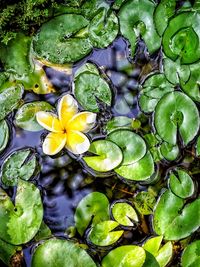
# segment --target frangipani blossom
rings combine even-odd
[[[90,144],[89,140],[85,134],[94,127],[96,120],[96,114],[91,112],[78,112],[78,106],[76,101],[71,95],[67,94],[60,99],[58,104],[57,109],[58,116],[49,112],[40,111],[36,115],[37,122],[44,128],[51,132],[46,136],[43,145],[43,152],[48,155],[54,155],[61,151],[64,147],[71,152],[75,154],[81,154],[85,152],[89,149]]]

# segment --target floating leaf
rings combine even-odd
[[[24,104],[21,108],[19,108],[17,112],[15,117],[16,125],[21,128],[26,130],[36,132],[34,131],[39,131],[43,129],[37,122],[36,117],[36,113],[40,111],[52,111],[53,109],[53,108],[48,102],[42,101],[38,101],[36,102],[32,102]]]
[[[22,86],[18,85],[6,89],[0,93],[0,120],[4,119],[11,111],[18,107],[19,104],[22,97],[23,91],[23,90]]]
[[[193,181],[190,176],[185,170],[179,169],[174,169],[170,175],[169,180],[169,185],[172,192],[179,197],[184,199],[185,198],[191,197],[193,194],[195,189]]]
[[[96,155],[94,156],[87,156],[83,157],[83,159],[89,167],[95,170],[96,171],[102,172],[106,172],[111,170],[117,167],[122,161],[123,157],[121,149],[115,144],[113,142],[105,140],[99,140],[92,142],[88,151]]]
[[[75,96],[78,101],[82,106],[85,109],[90,110],[88,111],[98,112],[99,110],[97,99],[108,105],[111,105],[112,94],[109,85],[100,75],[98,70],[96,66],[90,63],[83,65],[75,74],[74,86],[75,86],[74,90]]]
[[[89,21],[82,16],[74,14],[65,14],[55,17],[49,21],[43,24],[40,30],[37,34],[33,41],[33,48],[38,58],[41,58],[52,63],[59,64],[73,63],[79,60],[92,51],[92,46],[88,38],[88,32],[87,28]]]
[[[149,52],[152,53],[159,49],[161,42],[160,38],[156,31],[153,20],[153,14],[155,9],[155,5],[152,1],[146,0],[130,0],[124,4],[121,8],[119,12],[120,29],[123,36],[129,40],[131,47],[131,55],[133,58],[135,51],[137,41],[137,37],[141,35],[145,42],[147,46]]]
[[[164,75],[165,74],[155,74],[147,79],[144,84],[142,88],[142,90],[140,94],[139,104],[143,112],[149,113],[154,111],[157,104],[161,97],[165,95],[166,93],[174,91],[173,85],[167,81],[167,80]]]
[[[179,154],[179,149],[178,145],[174,145],[164,142],[163,142],[160,148],[161,153],[165,159],[168,159],[166,160],[171,161],[176,160]]]
[[[147,251],[145,251],[146,255],[146,257],[144,265],[141,267],[160,267],[160,266],[156,259],[152,254]]]
[[[80,235],[83,235],[85,231],[91,222],[93,226],[94,225],[102,221],[108,220],[109,218],[109,202],[107,198],[104,194],[97,192],[93,192],[84,197],[77,206],[74,219],[75,219],[75,224],[78,231]]]
[[[133,120],[132,119],[125,116],[117,116],[111,119],[111,120],[107,122],[106,129],[107,133],[109,134],[114,131],[120,129],[127,129],[131,130],[132,128],[132,124]]]
[[[198,109],[192,100],[186,95],[180,92],[171,92],[162,97],[158,104],[157,104],[154,117],[154,121],[157,132],[163,140],[171,144],[176,145],[177,143],[177,131],[182,138],[184,145],[187,145],[196,135],[199,129],[200,122]]]
[[[15,200],[15,206],[8,195],[0,188],[0,238],[7,242],[12,244],[17,245],[23,244],[29,242],[36,234],[40,227],[42,221],[43,215],[43,210],[42,201],[40,196],[40,192],[35,185],[29,182],[23,180],[19,180]]]
[[[88,235],[89,240],[95,245],[98,246],[108,246],[113,244],[117,242],[122,235],[124,231],[122,230],[115,230],[116,227],[119,226],[119,223],[114,221],[105,221],[101,222],[98,222],[100,223],[94,225],[89,232]]]
[[[115,167],[115,172],[124,178],[129,180],[138,181],[143,181],[148,179],[153,175],[154,171],[154,164],[153,159],[150,153],[151,152],[147,152],[145,156],[143,158],[136,162],[132,164],[126,165],[122,165],[116,168]]]
[[[35,237],[34,238],[35,241],[39,241],[43,240],[47,238],[49,238],[53,235],[52,234],[50,229],[44,222],[43,220],[40,226],[40,228],[37,233]]]
[[[121,164],[124,165],[128,165],[136,162],[142,158],[146,153],[146,145],[144,140],[137,134],[131,131],[127,130],[117,130],[112,133],[108,135],[107,140],[111,141],[120,147],[123,153],[123,160]]]
[[[156,236],[158,237],[154,237],[147,240],[143,246],[144,249],[152,254],[156,259],[159,264],[160,267],[164,267],[168,264],[172,257],[173,251],[173,247],[171,242],[168,242],[161,247],[161,243],[163,238],[162,236]]]
[[[96,265],[92,259],[87,253],[84,249],[80,248],[79,245],[69,241],[54,238],[48,240],[44,242],[40,245],[38,246],[33,255],[31,266],[34,267],[55,267],[55,265],[58,267],[65,267],[63,266],[76,267],[80,266],[89,267],[96,267]]]
[[[122,267],[120,266],[129,267],[142,267],[145,261],[146,256],[145,254],[145,250],[142,248],[138,246],[132,245],[127,245],[125,246],[121,246],[110,251],[103,259],[102,263],[102,267]]]
[[[200,137],[198,137],[196,147],[196,155],[199,156],[200,156]]]
[[[0,240],[0,260],[1,260],[7,265],[5,266],[10,266],[11,260],[14,255],[19,251],[21,250],[21,247],[12,245],[6,242],[1,239]]]
[[[197,240],[187,246],[183,252],[181,259],[181,266],[184,267],[196,267],[200,266],[200,240]]]
[[[118,24],[118,20],[114,12],[108,11],[105,9],[100,9],[98,14],[93,18],[89,25],[89,37],[94,47],[103,48],[108,46],[117,36],[119,28]]]
[[[132,222],[138,222],[139,220],[136,212],[132,206],[128,203],[124,202],[116,202],[112,205],[111,212],[112,210],[112,215],[115,221],[116,221],[120,224],[124,226],[132,226],[135,224]]]
[[[184,200],[180,198],[173,194],[170,190],[166,190],[161,196],[156,206],[155,213],[154,211],[153,225],[155,232],[159,235],[163,235],[165,240],[177,240],[185,238],[189,236],[199,228],[200,224],[200,218],[199,214],[200,204],[200,199],[197,199],[190,203],[186,205],[185,204]]]
[[[1,168],[1,179],[4,184],[8,186],[14,186],[18,184],[18,179],[28,180],[31,178],[35,171],[37,166],[37,162],[34,152],[29,149],[22,149],[16,151],[6,158]]]
[[[175,61],[178,58],[180,58],[181,64],[190,64],[195,62],[200,59],[200,46],[199,42],[200,34],[199,28],[200,24],[200,14],[197,12],[184,12],[179,14],[175,17],[171,19],[169,23],[167,28],[164,33],[162,42],[164,51],[167,57],[168,57]]]
[[[153,193],[149,192],[142,191],[137,194],[134,199],[134,204],[137,210],[143,215],[149,215],[153,213],[153,210],[156,203],[155,195]]]
[[[9,137],[9,128],[7,122],[5,120],[1,120],[3,121],[0,121],[0,153],[2,153],[6,147],[8,143]]]

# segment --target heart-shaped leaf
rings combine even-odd
[[[196,199],[196,200],[186,205],[185,204],[184,200],[180,198],[173,194],[170,190],[166,190],[161,196],[156,206],[153,219],[153,225],[155,232],[159,235],[163,235],[165,240],[177,240],[185,238],[189,236],[199,228],[200,224],[200,218],[199,214],[200,206],[200,199]]]
[[[182,255],[181,262],[181,266],[184,267],[196,267],[200,266],[200,240],[197,240],[187,246],[184,251]]]
[[[36,234],[40,227],[42,221],[43,215],[43,209],[42,202],[39,190],[31,183],[23,180],[19,180],[14,205],[9,196],[0,188],[0,238],[7,242],[12,244],[17,245],[23,244],[29,242]]]
[[[79,267],[77,266],[84,267],[96,267],[96,265],[92,259],[87,253],[84,249],[82,249],[79,245],[69,241],[60,239],[53,238],[44,242],[40,245],[38,246],[33,255],[31,266],[34,267],[48,267],[46,266],[53,267],[62,267],[66,266],[73,267]]]
[[[38,165],[36,157],[34,152],[29,149],[23,149],[16,151],[6,158],[1,168],[1,179],[3,183],[7,186],[14,186],[18,184],[18,179],[28,180],[32,177]]]
[[[92,156],[87,156],[83,157],[83,159],[89,167],[99,172],[106,172],[112,170],[118,166],[122,161],[123,157],[121,149],[114,143],[110,141],[104,140],[100,140],[92,142],[88,151],[96,155]]]
[[[111,105],[112,94],[109,85],[100,75],[98,70],[96,66],[90,63],[88,63],[84,65],[75,73],[74,86],[74,90],[75,96],[78,101],[82,106],[83,108],[94,112],[98,112],[99,110],[97,99],[98,99],[107,105]]]
[[[177,133],[178,131],[183,141],[184,145],[187,145],[195,137],[198,132],[200,123],[199,113],[197,108],[193,101],[186,95],[180,92],[172,92],[163,96],[156,106],[154,117],[154,121],[157,132],[163,140],[171,144],[176,145],[177,143]]]
[[[144,140],[137,134],[131,131],[127,130],[117,130],[108,135],[107,140],[111,141],[120,147],[123,153],[123,160],[121,164],[124,165],[128,165],[136,162],[142,158],[146,153],[146,145]]]
[[[5,120],[1,120],[3,121],[0,121],[0,153],[2,153],[6,147],[8,143],[9,137],[9,128],[7,122]]]
[[[142,248],[138,246],[132,245],[127,245],[125,246],[121,246],[112,250],[103,258],[102,263],[102,267],[119,267],[123,266],[126,267],[142,267],[145,261],[146,256],[145,254],[145,250]]]
[[[91,229],[88,234],[88,238],[90,242],[97,246],[108,246],[113,244],[117,242],[122,235],[124,231],[122,230],[115,230],[115,228],[119,226],[119,223],[114,221],[105,221],[101,222],[98,222],[100,223],[94,225]]]
[[[135,196],[133,201],[136,208],[142,215],[149,215],[153,213],[153,210],[156,203],[155,195],[151,192],[147,192],[143,191],[141,192],[140,192]]]
[[[37,122],[36,117],[36,113],[40,111],[52,111],[53,109],[53,108],[48,102],[42,101],[38,101],[36,102],[32,102],[24,104],[23,106],[19,108],[16,114],[15,119],[16,125],[21,128],[26,130],[36,132],[34,131],[39,131],[43,129]]]
[[[76,209],[75,215],[74,220],[75,218],[75,225],[80,235],[83,235],[85,231],[91,222],[93,226],[94,225],[102,221],[105,221],[109,219],[109,202],[107,198],[104,194],[97,192],[93,192],[84,197],[79,203]]]

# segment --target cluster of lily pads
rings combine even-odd
[[[184,166],[182,153],[192,148],[193,158],[197,159],[200,154],[200,139],[199,134],[200,118],[198,109],[200,98],[199,88],[200,32],[200,2],[185,1],[178,7],[176,1],[161,0],[159,4],[150,0],[116,0],[111,6],[103,0],[81,1],[71,1],[55,9],[54,17],[42,25],[38,32],[31,36],[26,36],[22,33],[17,33],[16,38],[5,45],[0,45],[0,59],[4,69],[0,73],[0,153],[5,153],[12,133],[11,123],[22,130],[35,132],[45,130],[50,131],[42,143],[44,154],[59,157],[62,150],[80,163],[86,172],[96,177],[115,179],[120,183],[124,182],[135,190],[131,199],[108,199],[105,194],[98,192],[89,193],[79,203],[75,211],[73,232],[60,238],[53,236],[50,230],[43,220],[44,209],[40,192],[37,186],[37,179],[40,172],[40,157],[33,148],[23,148],[6,155],[1,166],[0,211],[0,259],[9,266],[13,257],[23,249],[24,244],[33,241],[34,247],[31,266],[77,266],[128,267],[163,267],[169,265],[175,253],[176,242],[181,242],[181,267],[200,266],[200,241],[190,237],[198,231],[200,224],[200,200],[196,189],[198,185],[193,176]],[[105,72],[94,63],[83,61],[78,69],[75,63],[83,59],[94,50],[105,48],[113,42],[119,34],[126,39],[130,46],[127,57],[133,66],[139,40],[145,43],[150,57],[159,52],[162,57],[162,67],[148,74],[138,86],[138,104],[143,114],[134,119],[123,116],[103,120],[102,135],[95,135],[95,128],[102,117],[102,106],[109,110],[116,98],[116,90]],[[55,90],[54,81],[47,76],[47,67],[71,77],[71,89],[63,94]],[[152,234],[138,243],[129,243],[127,233],[135,234],[147,215],[151,215]],[[39,101],[27,102],[23,97],[30,92],[34,94],[58,94],[57,113],[55,109],[56,103],[51,104],[47,101]],[[142,115],[148,123],[147,129],[143,129]],[[142,191],[143,185],[152,185],[147,192]],[[163,164],[167,172],[159,169]]]

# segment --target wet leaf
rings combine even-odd
[[[95,47],[102,48],[106,47],[111,43],[112,43],[117,36],[119,29],[118,20],[114,12],[108,11],[105,9],[100,9],[99,13],[92,19],[89,25],[89,37],[93,46]]]
[[[17,126],[21,128],[26,130],[36,132],[34,131],[39,131],[43,129],[37,122],[36,117],[36,113],[40,111],[52,111],[53,109],[53,108],[48,102],[42,101],[35,101],[37,102],[32,102],[24,104],[23,106],[19,108],[16,114],[15,118],[15,122]]]
[[[90,111],[97,112],[99,111],[98,103],[97,100],[101,101],[107,105],[111,105],[112,94],[109,85],[100,75],[98,70],[96,66],[90,63],[88,63],[84,65],[75,73],[74,86],[75,86],[74,90],[75,96],[78,101],[82,106],[85,109]]]
[[[1,120],[3,121],[0,121],[0,153],[2,153],[6,147],[8,143],[9,137],[9,128],[7,122],[5,120]]]
[[[141,91],[140,95],[139,104],[143,112],[149,113],[154,111],[156,106],[158,102],[166,93],[174,91],[173,85],[167,81],[167,80],[164,75],[165,74],[155,74],[147,79],[144,84]]]
[[[87,156],[83,157],[83,159],[89,167],[95,170],[96,171],[102,172],[106,172],[112,170],[118,166],[122,161],[123,157],[121,149],[114,143],[110,141],[104,140],[99,140],[92,142],[88,151],[96,155],[92,156]]]
[[[172,145],[168,143],[164,142],[163,142],[160,148],[161,153],[163,156],[163,157],[169,161],[171,161],[176,160],[179,155],[179,151],[180,153],[178,145]]]
[[[75,225],[80,235],[83,235],[85,231],[91,222],[93,226],[94,225],[102,221],[105,221],[109,219],[109,202],[107,198],[104,194],[98,192],[94,192],[85,196],[79,203],[76,209],[75,215],[74,220],[75,218]]]
[[[117,117],[113,117],[110,121],[107,122],[106,129],[107,133],[109,134],[114,131],[120,129],[127,129],[131,130],[132,128],[132,121],[134,121],[130,118],[123,116],[115,116]]]
[[[187,246],[183,252],[181,260],[181,266],[184,267],[196,267],[200,265],[200,240],[197,240]]]
[[[62,267],[66,266],[71,267],[96,267],[96,265],[92,259],[87,253],[84,249],[80,248],[79,245],[69,241],[60,239],[53,238],[48,240],[44,242],[40,245],[38,246],[33,255],[31,266],[34,267],[47,267],[47,266],[51,267],[55,267],[55,265],[58,267]]]
[[[33,48],[38,58],[41,58],[52,63],[59,64],[73,63],[79,60],[91,52],[92,48],[91,42],[88,38],[88,30],[87,28],[89,21],[80,15],[74,14],[66,14],[55,17],[49,21],[43,24],[40,30],[35,37],[33,41]]]
[[[200,15],[198,12],[184,12],[179,14],[175,17],[171,19],[164,33],[162,42],[164,51],[167,57],[171,58],[174,62],[178,58],[180,58],[181,64],[190,64],[195,62],[200,59],[200,45],[199,43],[200,33],[199,29]]]
[[[10,198],[6,193],[6,192],[0,189],[0,238],[7,242],[12,244],[17,245],[23,244],[29,242],[36,234],[40,227],[42,221],[43,215],[43,208],[39,190],[31,183],[23,180],[19,180],[15,200],[15,206]]]
[[[146,153],[146,145],[144,140],[137,134],[131,131],[127,130],[117,130],[112,133],[108,135],[107,140],[111,141],[120,147],[123,153],[123,160],[121,164],[124,165],[128,165],[136,162],[142,158]]]
[[[137,38],[141,35],[147,46],[149,52],[152,53],[159,49],[161,42],[160,38],[156,31],[153,20],[153,14],[155,9],[155,5],[152,1],[146,0],[129,0],[122,6],[119,12],[120,29],[123,36],[129,40],[131,47],[131,56],[134,57],[135,50],[137,42]]]
[[[172,171],[169,178],[169,185],[172,192],[179,197],[184,199],[185,198],[191,197],[194,193],[195,189],[193,181],[189,174],[184,170],[182,169],[176,169]]]
[[[94,245],[99,246],[108,246],[113,244],[117,242],[122,235],[124,231],[122,230],[115,230],[115,228],[119,226],[119,223],[114,221],[105,221],[101,222],[98,222],[100,223],[94,225],[91,229],[88,234],[88,238]]]
[[[4,185],[9,186],[14,186],[18,184],[18,179],[28,180],[32,177],[37,167],[37,161],[34,152],[29,149],[22,149],[14,152],[9,156],[6,158],[2,165],[1,170],[1,179]]]
[[[165,267],[170,261],[172,257],[173,253],[173,247],[171,242],[168,242],[162,246],[161,247],[161,243],[163,238],[162,236],[156,236],[158,237],[154,237],[147,240],[143,246],[144,249],[152,254],[156,259],[159,264],[160,267]]]
[[[149,192],[141,191],[143,192],[139,192],[135,197],[133,201],[136,208],[142,215],[149,215],[153,213],[153,210],[156,203],[155,195],[153,193]]]
[[[120,224],[124,226],[134,226],[134,224],[133,222],[137,223],[139,220],[136,212],[132,206],[128,203],[124,202],[114,202],[111,209],[112,215],[115,221],[116,221]]]
[[[122,267],[120,266],[129,267],[133,267],[131,266],[138,267],[142,267],[145,261],[146,256],[145,254],[145,250],[142,248],[138,246],[132,245],[128,245],[124,246],[121,246],[110,251],[103,259],[102,263],[102,267]]]
[[[18,107],[22,97],[23,91],[23,90],[22,86],[18,85],[17,86],[13,86],[9,88],[6,89],[0,93],[0,120],[4,119],[11,111]]]
[[[200,122],[198,109],[192,100],[186,95],[180,92],[171,92],[162,97],[157,105],[155,110],[154,121],[157,132],[163,140],[171,144],[176,145],[177,143],[177,133],[178,131],[183,141],[184,145],[187,145],[196,135],[199,129]]]
[[[186,204],[184,200],[180,198],[173,194],[170,190],[166,190],[159,199],[155,209],[153,221],[153,225],[155,232],[159,235],[163,235],[165,240],[177,240],[185,238],[189,236],[199,228],[200,222],[199,210],[200,208],[200,199],[197,199],[190,203]]]
[[[143,181],[148,179],[153,175],[154,171],[154,162],[150,152],[147,152],[145,156],[138,161],[134,163],[127,165],[122,165],[116,168],[115,167],[115,172],[124,178],[129,180],[138,181]]]

